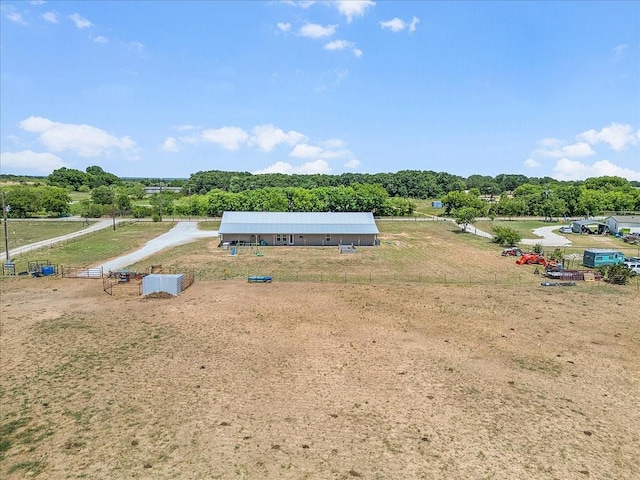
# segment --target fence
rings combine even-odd
[[[112,226],[106,226],[102,229],[87,231],[79,231],[63,239],[50,243],[45,240],[43,245],[37,245],[44,242],[36,242],[36,244],[22,246],[14,249],[10,249],[12,260],[14,260],[25,254],[42,253],[57,247],[64,246],[88,239],[104,233],[110,230]],[[118,225],[123,226],[139,223],[137,219],[133,220],[119,220]]]
[[[544,269],[541,268],[539,274],[529,273],[523,273],[515,275],[501,275],[497,273],[491,273],[484,275],[418,274],[401,274],[387,271],[380,273],[353,273],[345,271],[291,270],[280,268],[259,270],[240,268],[227,268],[194,269],[191,274],[199,281],[240,280],[246,282],[248,277],[271,277],[274,282],[300,282],[323,283],[356,284],[397,284],[450,285],[454,286],[471,285],[479,286],[484,285],[511,286],[534,285],[545,280]],[[631,277],[630,285],[640,288],[640,276]],[[178,266],[171,266],[170,271],[177,273],[188,269]],[[598,284],[606,284],[600,281],[601,276],[597,273],[594,277]],[[581,278],[575,278],[579,280],[585,279],[583,274]]]
[[[130,295],[140,296],[143,292],[142,284],[144,277],[149,273],[126,272],[126,274],[115,272],[110,272],[111,274],[103,277],[103,290],[111,296]],[[161,274],[178,274],[183,275],[183,279],[181,292],[185,290],[195,282],[195,273],[191,270],[186,271],[169,267],[168,269],[160,268]]]
[[[141,295],[142,291],[142,283],[141,279],[132,279],[128,281],[124,281],[119,277],[105,276],[102,278],[103,290],[111,296],[122,295]]]
[[[69,266],[61,266],[61,276],[64,278],[79,278],[96,279],[103,278],[103,271],[102,267],[95,267],[93,268],[89,267]]]

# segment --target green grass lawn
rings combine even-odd
[[[220,226],[221,221],[217,220],[215,221],[202,221],[198,223],[198,228],[202,230],[218,230]]]
[[[164,270],[181,271],[195,271],[198,279],[242,278],[248,275],[272,275],[281,280],[299,280],[368,283],[405,281],[416,282],[494,282],[498,275],[505,281],[517,282],[522,272],[513,262],[500,256],[501,248],[484,238],[462,232],[450,221],[419,221],[407,220],[378,220],[381,243],[379,247],[359,247],[356,254],[339,254],[337,247],[260,247],[258,251],[249,247],[241,247],[235,255],[218,247],[217,239],[203,239],[163,251],[130,267],[133,271],[144,271],[150,264],[163,265]]]
[[[439,201],[439,199],[408,199],[415,204],[415,209],[414,214],[417,216],[440,216],[444,215],[445,208],[435,208],[431,206],[432,201]]]
[[[91,193],[89,192],[79,192],[75,191],[69,193],[72,203],[76,203],[81,201],[83,200],[87,200],[91,199]]]
[[[491,233],[494,226],[501,226],[510,228],[517,231],[523,239],[534,239],[538,237],[532,233],[532,230],[542,227],[555,226],[559,228],[567,223],[563,222],[554,223],[544,222],[540,220],[522,219],[507,220],[503,219],[495,220],[477,220],[473,222],[474,226],[481,230]]]
[[[7,231],[10,251],[15,248],[51,238],[76,232],[84,229],[86,225],[81,221],[66,221],[44,220],[24,220],[8,219],[7,226]],[[89,221],[90,225],[96,221]]]
[[[174,226],[174,222],[136,222],[119,224],[115,231],[110,228],[95,232],[34,251],[27,252],[13,258],[19,271],[28,261],[49,261],[54,265],[81,266],[95,264],[126,253],[141,247],[148,241],[166,232]],[[68,222],[73,223],[83,224],[81,222]],[[46,228],[40,224],[40,228]]]

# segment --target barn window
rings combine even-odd
[[[324,241],[329,242],[331,241],[331,237],[330,235],[326,235],[326,240]]]

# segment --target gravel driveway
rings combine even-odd
[[[145,246],[136,251],[114,259],[96,266],[102,267],[104,272],[113,271],[123,269],[144,259],[160,251],[170,247],[191,242],[201,238],[214,237],[218,237],[218,230],[199,230],[197,222],[191,221],[182,221],[177,223],[175,227],[163,234],[147,242]]]
[[[558,226],[546,226],[532,230],[533,234],[542,237],[538,239],[523,239],[520,243],[528,245],[533,245],[540,244],[543,246],[555,247],[568,246],[572,244],[571,240],[561,235],[555,233],[553,232],[559,228]]]

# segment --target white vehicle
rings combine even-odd
[[[640,275],[640,262],[636,261],[635,262],[629,261],[625,261],[624,264],[633,272],[638,275]]]
[[[571,226],[561,226],[559,230],[560,233],[572,233],[572,229]]]

